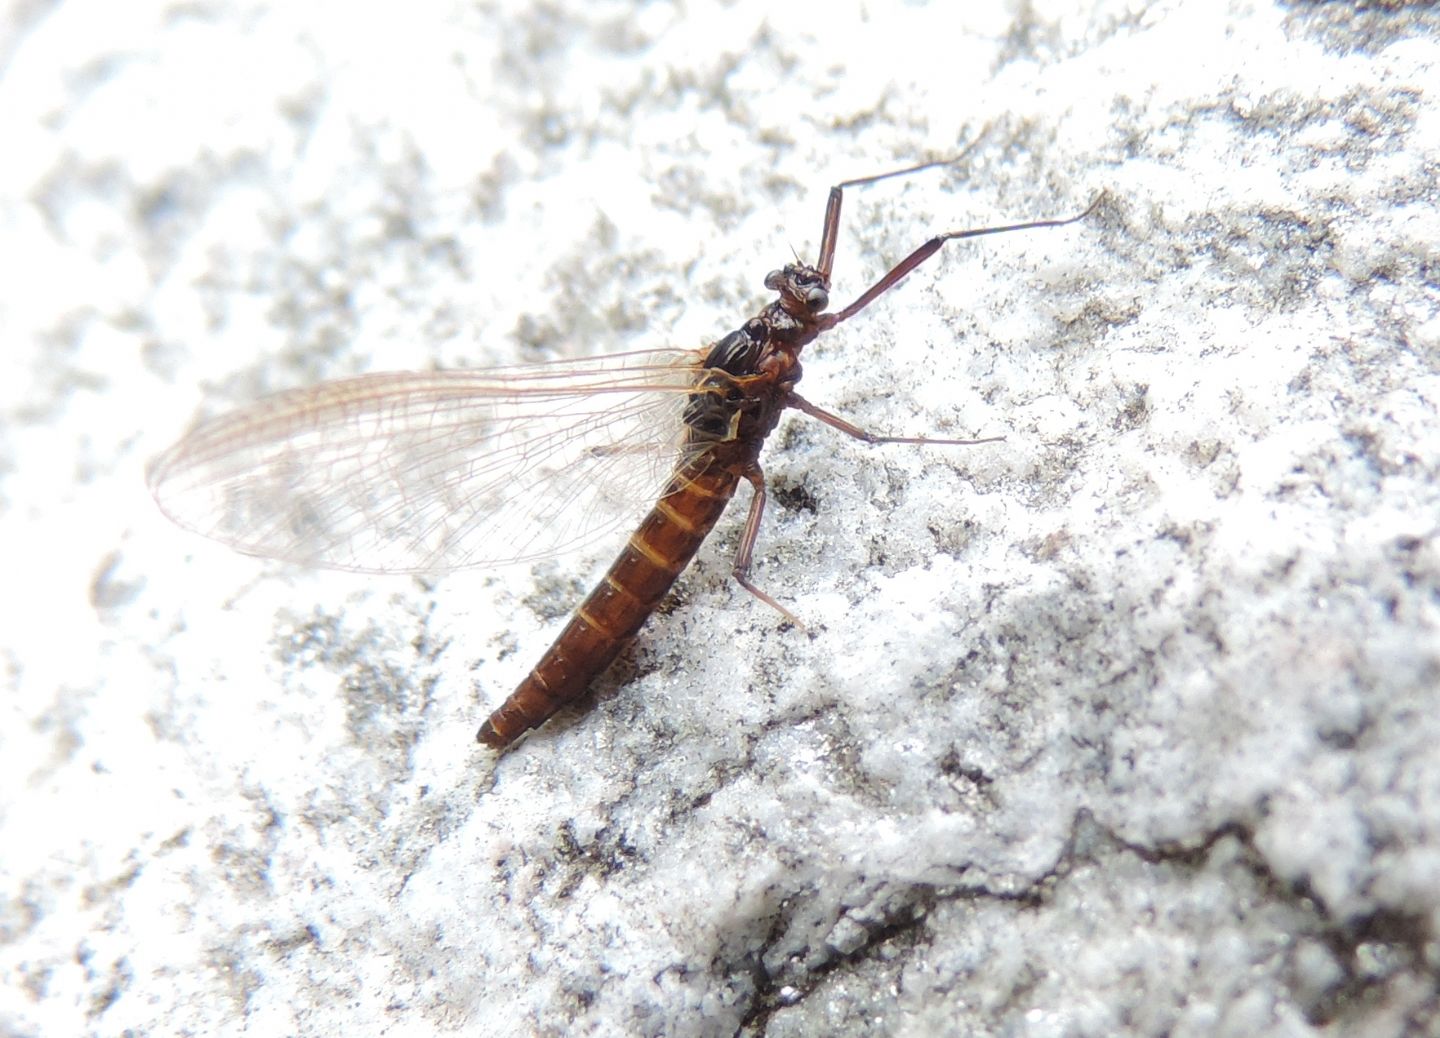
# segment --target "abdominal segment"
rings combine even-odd
[[[583,602],[550,649],[509,698],[485,721],[476,738],[490,747],[500,749],[542,723],[569,702],[583,695],[634,637],[696,553],[735,492],[739,477],[731,467],[712,465],[703,457],[681,466],[663,496],[646,516],[604,578]]]

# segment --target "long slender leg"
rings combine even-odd
[[[766,500],[766,489],[763,471],[758,463],[753,462],[740,474],[752,485],[753,491],[752,499],[732,572],[733,577],[739,584],[753,595],[776,610],[799,630],[806,630],[805,625],[789,610],[750,581],[749,574],[755,545],[757,541]]]
[[[817,267],[828,280],[831,276],[838,235],[839,220],[844,188],[857,187],[934,168],[956,164],[969,155],[979,143],[984,131],[958,155],[946,159],[929,161],[900,169],[844,181],[831,188],[827,204]]]
[[[1038,228],[1063,226],[1080,221],[1095,211],[1106,195],[1102,190],[1092,201],[1085,211],[1076,216],[1063,219],[1035,221],[999,226],[961,230],[938,235],[920,246],[883,276],[850,305],[835,313],[822,315],[820,321],[821,329],[829,329],[854,316],[895,285],[949,241],[986,235]]]
[[[752,498],[732,571],[733,578],[750,593],[774,609],[801,631],[808,630],[797,616],[750,580],[749,574],[766,504],[767,492],[763,470],[757,462],[752,462],[741,474],[753,487]],[[887,436],[873,434],[811,403],[792,391],[786,397],[786,404],[837,429],[846,434],[870,444],[896,443],[942,445],[971,445],[1002,441],[1003,437],[975,438],[971,439]]]
[[[941,445],[972,445],[1003,441],[1004,437],[993,437],[966,439],[898,436],[882,436],[871,433],[811,403],[792,391],[786,395],[786,406],[794,408],[846,434],[869,444],[899,443]]]

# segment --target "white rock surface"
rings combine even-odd
[[[9,6],[0,70],[0,675],[0,1032],[8,1034],[1395,1035],[1440,1032],[1440,547],[1440,206],[1440,17],[1427,5],[1125,3],[733,5],[174,4],[62,0]],[[983,448],[867,448],[796,416],[781,426],[766,457],[774,494],[755,575],[811,625],[810,637],[780,627],[727,576],[744,511],[737,506],[587,712],[569,711],[499,761],[472,743],[475,727],[536,660],[609,554],[427,582],[307,572],[236,556],[168,527],[145,495],[143,466],[191,421],[283,388],[365,370],[473,365],[711,341],[760,306],[765,271],[815,249],[829,184],[950,152],[989,126],[964,166],[848,194],[834,293],[841,304],[931,232],[1077,212],[1101,189],[1109,197],[1084,225],[953,244],[879,304],[808,351],[805,395],[875,430],[1007,437]]]

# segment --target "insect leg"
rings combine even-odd
[[[993,437],[966,439],[900,436],[883,436],[871,433],[830,412],[816,406],[792,391],[786,396],[786,406],[792,407],[850,436],[870,444],[900,443],[942,445],[972,445],[1003,441],[1004,437]]]
[[[831,188],[828,200],[817,267],[828,280],[831,274],[838,235],[838,224],[844,188],[858,187],[935,168],[957,164],[966,158],[978,145],[989,127],[982,129],[975,139],[959,154],[949,158],[929,161],[900,169],[844,181]]]
[[[766,489],[763,471],[758,463],[753,462],[740,474],[752,485],[753,491],[752,499],[732,572],[734,579],[750,593],[777,611],[788,621],[803,632],[806,626],[788,609],[749,580],[749,573],[766,501]]]
[[[1037,221],[956,231],[939,235],[924,243],[884,275],[851,304],[838,312],[820,316],[821,329],[829,329],[854,316],[895,285],[949,241],[986,235],[1037,228],[1064,226],[1082,220],[1096,210],[1105,195],[1102,191],[1081,214],[1069,218]]]

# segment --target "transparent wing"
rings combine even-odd
[[[147,479],[161,509],[178,524],[246,553],[311,565],[375,573],[425,573],[538,559],[581,546],[652,504],[681,457],[683,425],[679,416],[696,379],[701,352],[670,350],[624,354],[590,360],[473,371],[373,374],[288,392],[201,424],[152,464]]]

